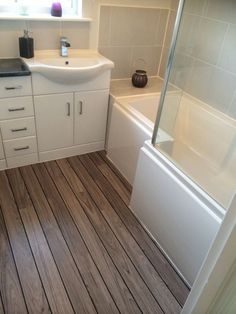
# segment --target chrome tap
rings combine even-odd
[[[68,47],[70,47],[70,43],[68,42],[66,37],[61,37],[60,40],[60,55],[63,57],[67,57],[68,55]]]

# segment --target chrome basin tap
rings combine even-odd
[[[63,57],[67,57],[68,55],[68,47],[70,47],[70,43],[68,41],[66,37],[61,37],[60,40],[60,55]]]

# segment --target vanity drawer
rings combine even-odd
[[[0,99],[0,120],[12,119],[17,118],[25,117],[34,115],[33,105],[33,101],[32,96],[27,96],[29,97],[21,97],[4,99]]]
[[[38,155],[37,153],[33,153],[33,154],[24,155],[19,157],[18,156],[12,157],[8,157],[7,160],[7,164],[8,168],[12,168],[24,166],[37,163],[38,161]],[[1,163],[0,165],[1,167]]]
[[[10,120],[0,121],[0,124],[2,135],[3,140],[8,140],[17,138],[22,137],[34,136],[35,134],[35,124],[34,117],[28,117],[30,118],[26,118]]]
[[[1,77],[0,80],[0,98],[12,97],[19,96],[32,95],[31,78],[30,76],[22,76],[20,77]]]
[[[26,137],[28,138],[23,138],[6,141],[4,141],[4,145],[6,157],[20,156],[30,154],[37,152],[37,148],[36,137]]]

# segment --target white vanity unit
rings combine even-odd
[[[39,160],[42,161],[100,150],[104,149],[108,104],[110,75],[109,70],[94,79],[82,84],[74,85],[68,85],[60,86],[62,84],[54,83],[37,73],[32,73],[32,77],[34,96],[34,100],[37,132],[39,155]]]
[[[110,74],[113,63],[97,53],[83,51],[82,55],[73,53],[71,58],[64,58],[57,56],[58,52],[36,54],[37,58],[25,60],[32,73],[31,76],[1,78],[0,97],[0,124],[2,140],[0,144],[0,169],[8,168],[71,156],[103,149],[105,144],[105,138],[110,79]]]

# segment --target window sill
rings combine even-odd
[[[0,14],[0,20],[23,20],[44,21],[56,21],[81,22],[90,22],[93,20],[90,18],[80,17],[69,15],[71,16],[67,15],[60,17],[54,17],[50,15],[46,14],[43,15],[43,14],[38,15],[34,14],[30,15],[26,15],[8,14]]]

